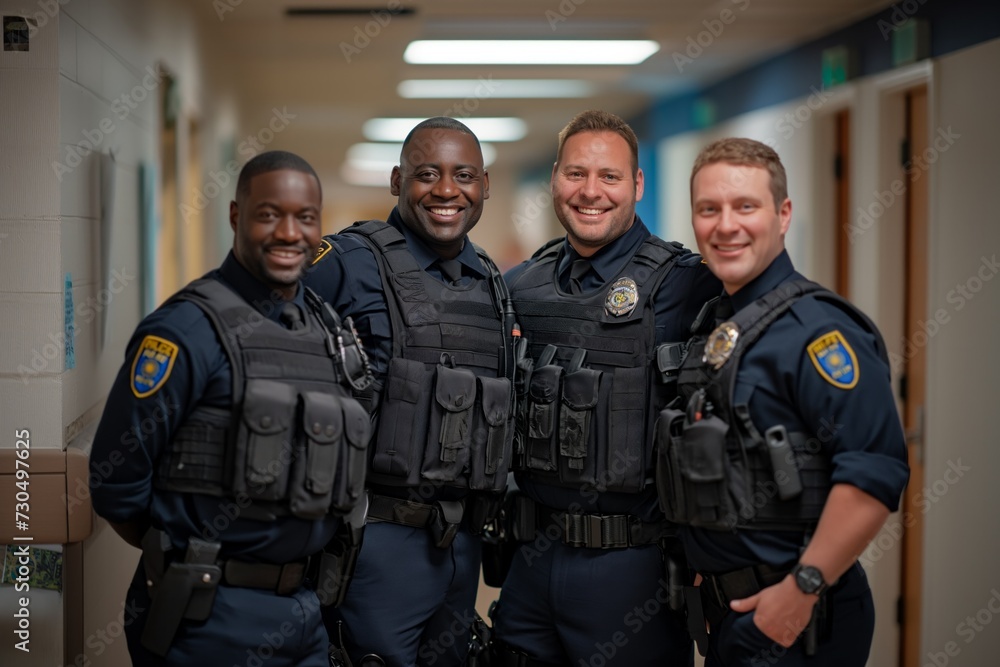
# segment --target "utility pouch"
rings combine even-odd
[[[477,422],[473,430],[470,460],[470,488],[477,490],[499,490],[505,487],[507,473],[511,462],[512,432],[511,423],[511,384],[507,378],[478,377]]]
[[[436,547],[445,549],[451,546],[457,533],[463,514],[463,501],[450,501],[438,500],[431,516],[429,528]]]
[[[509,494],[505,497],[500,493],[501,505],[493,519],[487,523],[482,535],[482,570],[484,583],[490,587],[501,588],[511,567],[515,553],[520,546],[513,538],[511,532],[511,511],[514,494]]]
[[[515,340],[514,344],[515,360],[514,385],[514,396],[515,404],[513,408],[515,416],[514,443],[514,454],[518,467],[523,467],[525,463],[526,438],[528,414],[528,390],[535,362],[527,355],[528,343],[524,337]]]
[[[680,471],[682,476],[688,523],[694,526],[719,529],[731,529],[736,523],[738,516],[728,492],[726,471],[728,464],[726,445],[726,435],[729,425],[714,415],[709,415],[685,426],[680,454]]]
[[[656,348],[656,365],[659,375],[660,382],[664,384],[672,383],[677,380],[682,362],[683,362],[685,343],[663,343]]]
[[[687,518],[684,480],[681,475],[679,456],[683,448],[683,429],[685,414],[680,410],[667,408],[661,411],[655,425],[655,443],[657,454],[655,470],[655,477],[660,507],[667,520],[677,523],[685,523]]]
[[[424,444],[428,437],[428,425],[433,385],[433,367],[417,361],[397,357],[390,359],[383,393],[374,453],[372,457],[372,473],[404,479],[410,485],[418,485],[422,456],[425,449]],[[433,433],[435,442],[438,433]]]
[[[337,475],[330,508],[334,514],[341,514],[353,511],[356,506],[365,499],[364,492],[367,469],[367,450],[371,435],[371,422],[368,413],[358,401],[348,397],[341,397],[338,401],[343,412],[343,429],[346,446],[342,447],[341,462],[337,469]]]
[[[424,479],[445,482],[454,481],[460,476],[467,465],[472,434],[472,419],[476,401],[476,376],[469,370],[438,365],[426,448],[421,474]]]
[[[339,397],[332,394],[308,391],[300,394],[303,402],[302,423],[304,437],[303,451],[297,453],[293,469],[289,499],[290,510],[294,516],[306,519],[317,519],[325,515],[330,507],[337,470],[343,448],[344,427],[342,410]]]
[[[222,576],[221,567],[215,563],[221,545],[191,537],[184,562],[173,562],[167,568],[156,589],[141,639],[142,646],[162,657],[168,653],[182,618],[195,621],[204,621],[210,616],[216,591]]]
[[[532,499],[523,493],[518,492],[511,494],[510,515],[511,513],[510,530],[511,538],[517,542],[527,542],[535,539],[537,527],[536,514],[536,505]]]
[[[526,465],[528,469],[552,472],[556,471],[555,456],[556,426],[558,422],[558,410],[562,378],[564,370],[560,365],[548,364],[534,369],[529,386],[528,393],[527,440]]]
[[[293,454],[293,441],[295,437],[295,417],[298,396],[294,386],[277,381],[265,379],[252,379],[247,381],[241,414],[234,466],[233,490],[236,494],[244,493],[252,500],[278,501],[286,497]]]
[[[478,493],[470,494],[465,500],[465,514],[468,518],[466,524],[470,533],[477,536],[484,535],[487,526],[498,520],[504,500],[504,494],[502,491],[493,493]]]
[[[559,453],[563,461],[571,471],[583,471],[591,436],[594,409],[598,403],[601,372],[590,369],[581,369],[564,375],[562,391],[562,403],[559,416]]]
[[[768,451],[774,480],[778,488],[779,498],[783,501],[798,497],[802,492],[803,488],[790,439],[786,429],[783,425],[776,425],[766,430],[764,436]]]

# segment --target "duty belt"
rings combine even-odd
[[[785,566],[777,567],[764,564],[760,564],[722,574],[702,574],[701,590],[704,599],[712,605],[725,610],[729,608],[729,604],[732,600],[746,598],[758,593],[762,589],[780,582],[791,570],[793,566]]]
[[[625,514],[578,514],[562,511],[535,503],[536,531],[543,531],[554,526],[560,533],[560,538],[566,546],[605,549],[616,549],[655,544],[664,538],[674,535],[675,531],[665,522],[651,523],[642,521],[637,517]]]
[[[368,520],[383,521],[411,527],[426,528],[430,531],[437,547],[448,548],[452,543],[462,522],[464,514],[464,500],[440,500],[433,504],[428,504],[372,493],[369,498]]]

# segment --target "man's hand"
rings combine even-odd
[[[809,623],[818,596],[804,593],[799,589],[792,576],[788,575],[779,583],[763,589],[754,595],[744,599],[732,600],[730,605],[733,611],[740,613],[754,611],[753,621],[761,632],[778,644],[786,648],[791,646]]]

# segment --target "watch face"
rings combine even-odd
[[[796,580],[798,585],[803,592],[810,593],[814,593],[820,590],[825,583],[822,574],[817,568],[810,566],[800,566],[796,574]]]

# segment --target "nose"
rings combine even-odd
[[[274,237],[279,240],[289,243],[295,243],[301,241],[303,234],[300,224],[295,215],[290,213],[281,217],[274,231]]]
[[[584,181],[580,190],[581,195],[586,198],[592,200],[600,198],[601,194],[599,175],[597,174],[589,174]]]
[[[718,232],[726,234],[734,233],[740,229],[734,212],[730,206],[724,206],[720,212],[718,224],[716,228]]]
[[[450,199],[456,196],[457,192],[457,187],[453,178],[449,175],[445,174],[440,177],[432,189],[432,194],[441,199]]]

